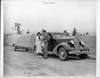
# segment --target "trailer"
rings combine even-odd
[[[12,44],[15,51],[19,49],[23,49],[27,51],[30,50],[35,50],[36,46],[35,47],[35,42],[36,34],[34,33],[30,34],[17,35],[15,39],[15,36],[14,36],[10,38],[12,40],[10,41],[9,39],[10,43],[11,44]]]

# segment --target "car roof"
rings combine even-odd
[[[58,32],[48,32],[46,33],[55,34],[64,34],[66,33]]]
[[[69,39],[73,39],[77,37],[71,36],[67,36],[65,37],[61,38],[63,37],[59,38],[56,39],[65,39],[63,38]],[[48,32],[46,33],[55,34],[64,34],[66,33],[58,32]]]

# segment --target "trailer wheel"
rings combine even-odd
[[[15,44],[12,45],[12,46],[15,51]]]
[[[14,48],[15,52],[17,50],[17,46],[15,46]]]

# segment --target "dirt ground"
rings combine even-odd
[[[95,76],[96,74],[96,62],[97,61],[88,59],[82,60],[81,60],[78,58],[74,57],[70,57],[69,60],[65,61],[60,61],[58,57],[53,55],[49,55],[49,58],[45,60],[44,58],[38,58],[35,54],[35,52],[31,51],[25,52],[27,51],[22,50],[14,51],[12,47],[10,46],[5,46],[4,49],[4,76],[6,77],[10,76],[11,77],[34,77],[39,76],[37,77],[41,76],[39,77],[43,76],[41,77],[48,76],[61,76],[65,77],[68,76],[66,77],[73,76]]]

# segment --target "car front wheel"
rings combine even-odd
[[[66,50],[64,49],[66,48],[61,47],[59,50],[59,59],[63,61],[67,60],[68,58],[68,54]]]

